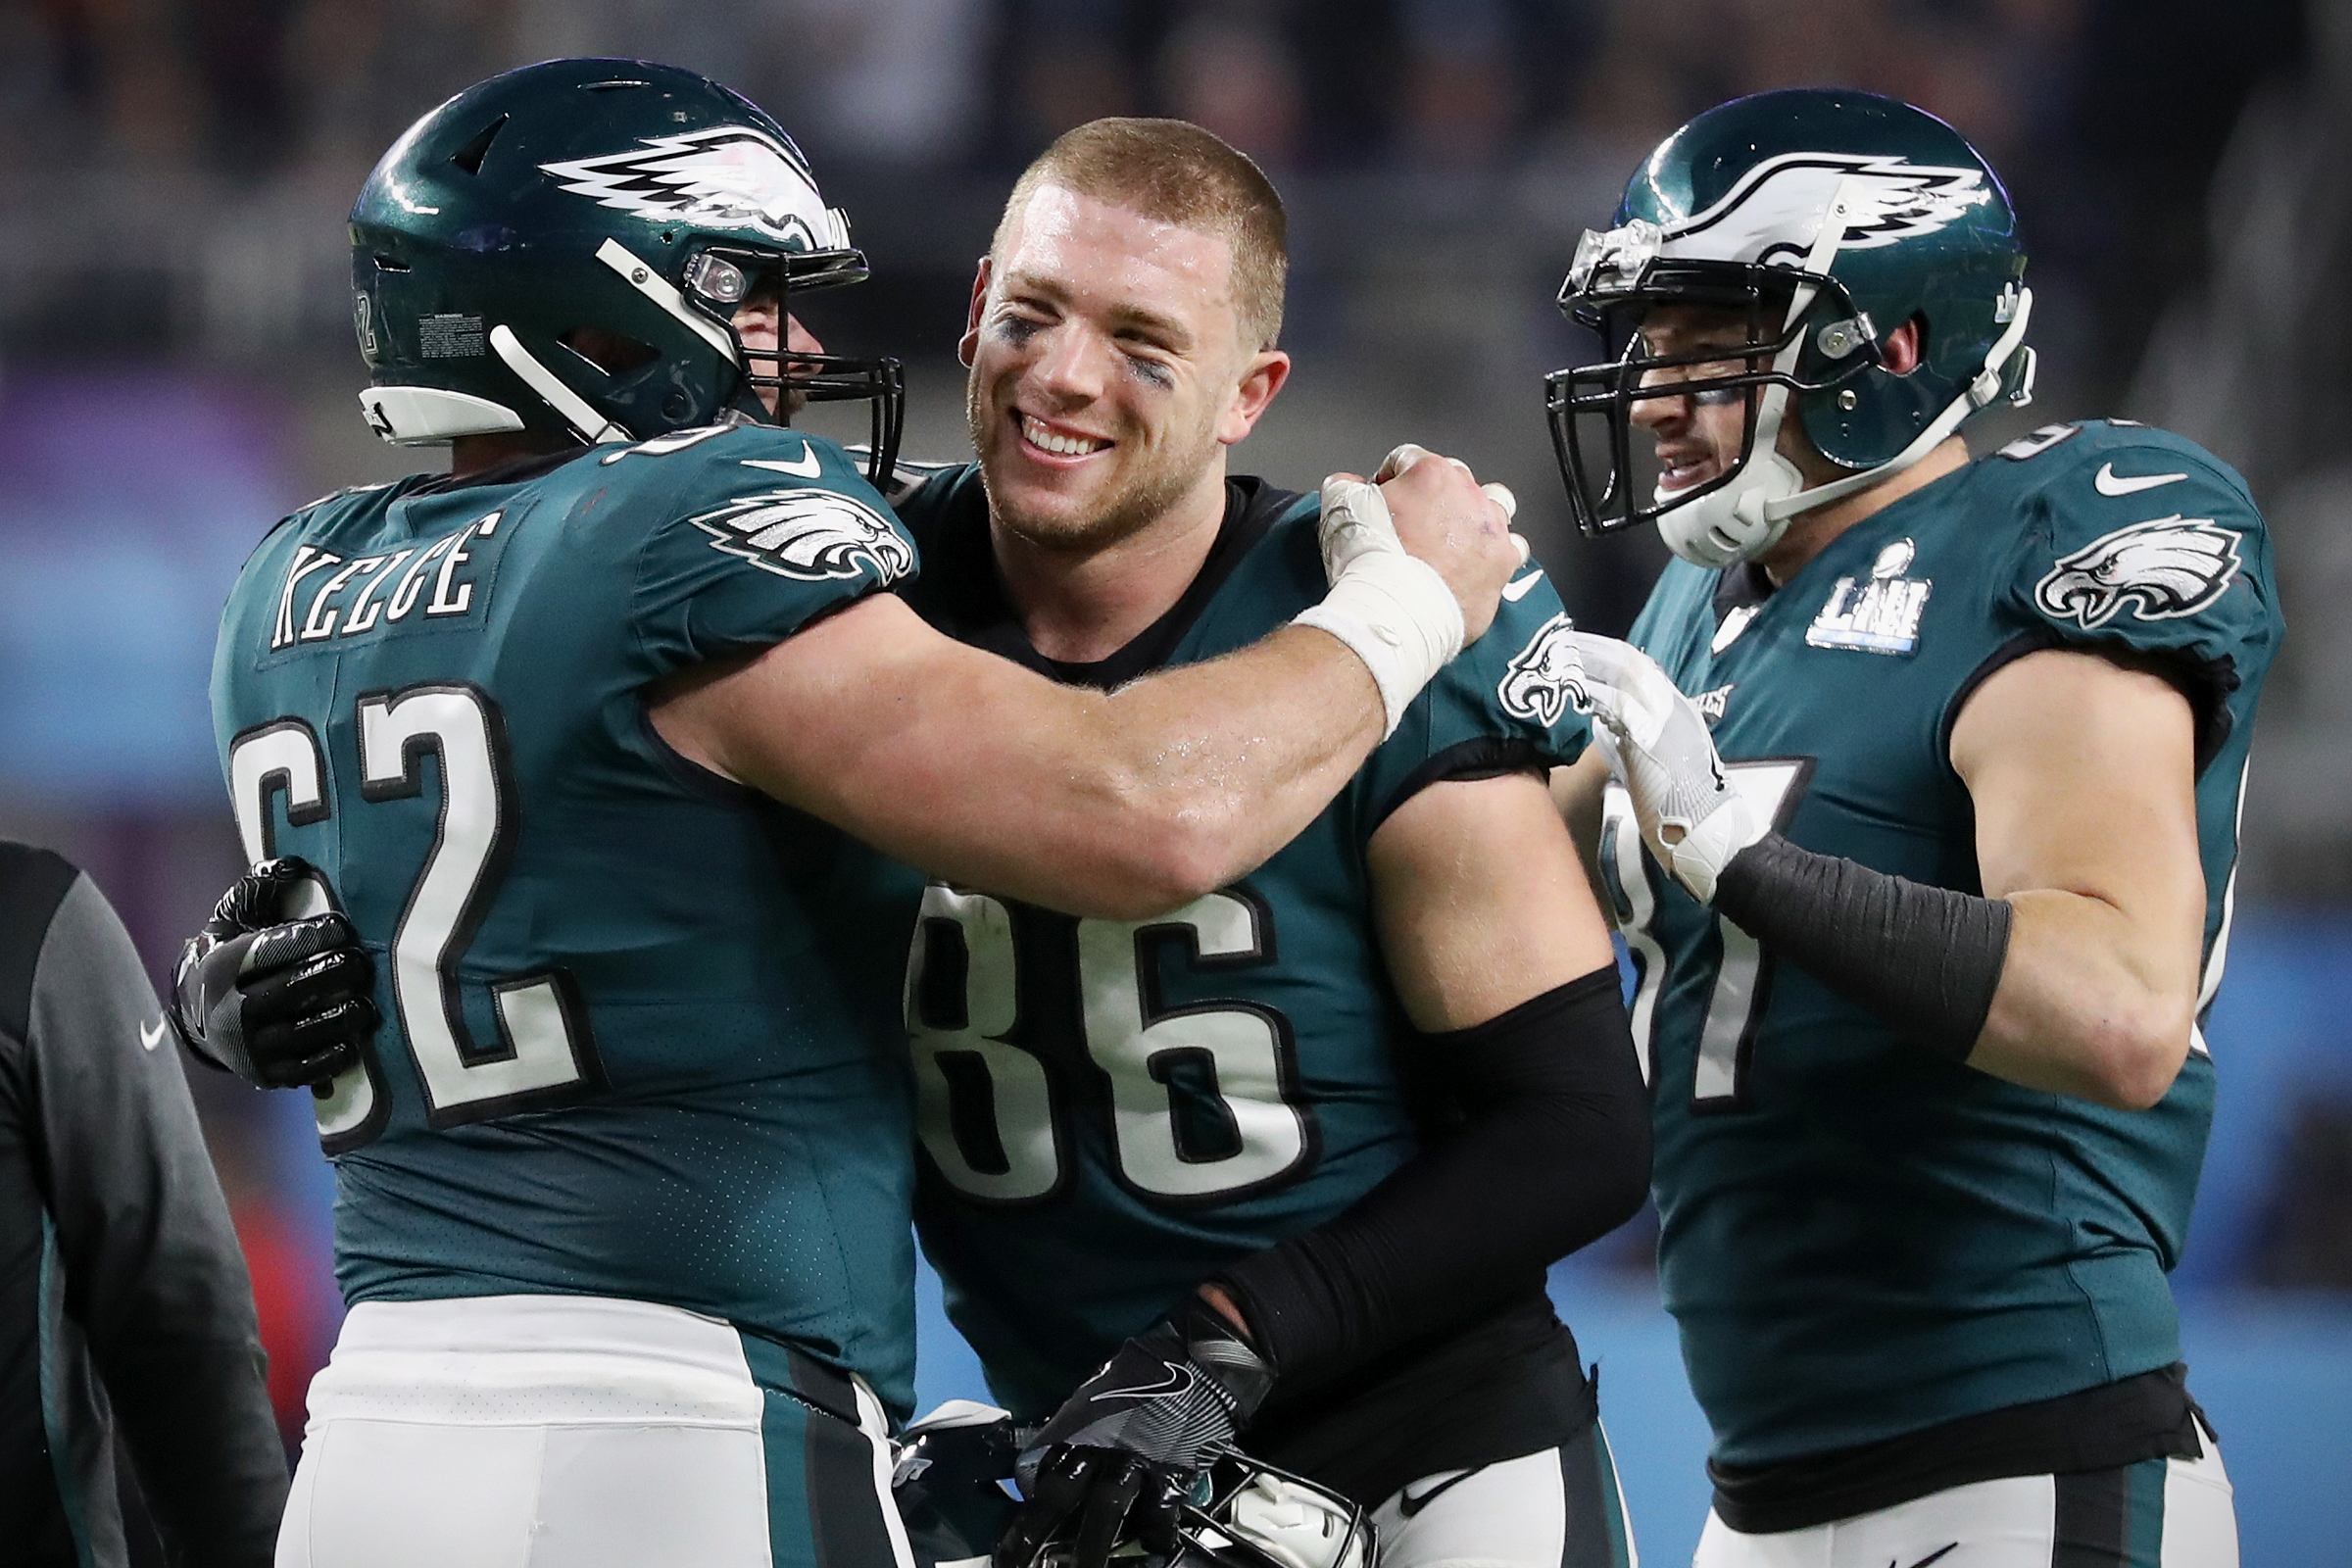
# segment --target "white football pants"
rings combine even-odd
[[[2232,1493],[2218,1450],[2207,1433],[2203,1458],[2155,1459],[2110,1471],[2008,1478],[1956,1487],[1869,1514],[1795,1531],[1766,1535],[1740,1534],[1710,1511],[1694,1560],[1694,1568],[2237,1568],[2238,1555]]]
[[[1570,1445],[1466,1471],[1445,1471],[1414,1481],[1372,1510],[1379,1550],[1376,1568],[1639,1568],[1639,1558],[1605,1435],[1597,1421]]]
[[[806,1377],[787,1369],[785,1348],[750,1340],[729,1325],[671,1307],[593,1297],[512,1296],[356,1305],[310,1394],[308,1430],[276,1548],[276,1568],[627,1568],[673,1563],[728,1568],[911,1568],[906,1539],[890,1500],[886,1420],[864,1386],[790,1353]]]

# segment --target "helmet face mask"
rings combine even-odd
[[[865,401],[870,405],[869,478],[883,485],[895,465],[904,422],[904,379],[900,361],[790,349],[786,341],[793,296],[864,281],[869,274],[862,255],[853,250],[807,254],[765,250],[737,243],[711,242],[691,253],[681,270],[684,300],[728,334],[742,369],[743,388],[768,412],[762,393],[773,395],[772,416],[788,426],[801,408],[811,403]],[[777,320],[776,347],[754,349],[745,344],[736,317],[741,306],[772,297]]]
[[[1677,555],[1717,567],[1769,551],[1795,515],[1872,485],[1919,461],[1976,413],[2004,396],[2018,404],[2030,396],[2033,352],[2022,341],[2031,304],[2014,216],[1996,176],[1958,134],[1921,110],[1868,93],[1796,88],[1735,101],[1701,115],[1661,143],[1629,184],[1611,228],[1583,236],[1558,301],[1566,315],[1600,337],[1605,358],[1546,376],[1546,410],[1578,526],[1592,535],[1653,520]],[[1736,463],[1698,482],[1664,490],[1652,433],[1636,428],[1636,411],[1665,397],[1743,401],[1746,420]],[[1689,307],[1733,326],[1690,352],[1663,352],[1642,329],[1669,307]],[[1778,445],[1788,421],[1839,477],[1815,483]],[[1889,366],[1886,337],[1915,323],[1918,355]]]
[[[1366,1509],[1332,1490],[1237,1450],[1230,1452],[1200,1477],[1193,1495],[1177,1505],[1177,1548],[1172,1554],[1155,1551],[1131,1539],[1114,1544],[1109,1559],[1114,1568],[1369,1568],[1376,1555],[1376,1532]],[[1047,1568],[1069,1568],[1075,1557],[1071,1542],[1062,1540],[1048,1547],[1040,1559]]]
[[[1109,1561],[1117,1568],[1369,1568],[1376,1555],[1376,1537],[1368,1510],[1337,1492],[1231,1448],[1215,1459],[1177,1506],[1175,1552],[1152,1550],[1131,1536],[1112,1544]],[[956,1564],[988,1557],[1019,1506],[1006,1489],[1013,1479],[1021,1442],[1006,1411],[961,1399],[950,1401],[909,1426],[896,1446],[892,1492],[918,1561]],[[1039,1559],[1050,1568],[1069,1568],[1074,1546],[1066,1534],[1047,1545]]]
[[[409,444],[503,430],[567,433],[585,441],[639,440],[729,418],[786,421],[803,403],[862,398],[874,403],[872,473],[888,474],[904,412],[897,361],[747,349],[733,319],[741,301],[771,285],[781,318],[792,294],[862,280],[867,270],[839,211],[825,207],[805,160],[779,125],[746,100],[692,73],[641,61],[559,60],[505,73],[461,93],[414,124],[376,166],[353,211],[355,321],[374,384],[362,403],[383,438]],[[637,345],[618,362],[583,351],[584,343]]]
[[[1621,282],[1598,283],[1574,271],[1558,297],[1561,310],[1598,337],[1608,358],[1545,376],[1546,417],[1579,529],[1593,536],[1659,520],[1662,514],[1729,485],[1743,471],[1757,444],[1763,389],[1776,386],[1801,396],[1832,392],[1882,362],[1882,347],[1867,314],[1857,311],[1838,280],[1789,268],[1650,258]],[[1635,417],[1641,406],[1688,398],[1702,406],[1738,404],[1744,412],[1738,458],[1721,472],[1695,485],[1667,489],[1651,438]],[[1691,347],[1660,349],[1644,328],[1656,325],[1660,312],[1678,312],[1700,340]],[[1836,356],[1799,352],[1825,333],[1840,352]],[[1810,296],[1792,320],[1789,310],[1802,291]]]
[[[1368,1568],[1376,1554],[1375,1532],[1367,1510],[1334,1491],[1256,1459],[1238,1453],[1216,1465],[1206,1476],[1207,1497],[1182,1506],[1180,1529],[1185,1548],[1168,1568]]]

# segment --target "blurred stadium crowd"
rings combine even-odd
[[[561,54],[647,55],[714,74],[762,104],[800,136],[877,269],[875,284],[814,317],[835,343],[907,360],[914,457],[960,450],[960,374],[951,356],[971,274],[1012,172],[1061,129],[1105,113],[1191,118],[1261,159],[1293,206],[1292,386],[1242,463],[1298,485],[1412,436],[1508,480],[1571,608],[1599,630],[1622,630],[1664,556],[1650,539],[1574,539],[1543,431],[1538,376],[1586,351],[1549,306],[1577,231],[1605,219],[1627,169],[1674,124],[1729,95],[1796,83],[1858,85],[1905,97],[1950,120],[2012,176],[2033,261],[2043,397],[2012,425],[2119,413],[2180,429],[2244,468],[2274,520],[2292,633],[2266,704],[2240,893],[2278,953],[2232,973],[2315,988],[2262,1013],[2265,1120],[2216,1138],[2214,1161],[2232,1160],[2215,1281],[2352,1288],[2352,1064],[2336,1002],[2352,975],[2338,905],[2352,899],[2352,618],[2333,609],[2352,587],[2352,465],[2336,436],[2352,413],[2352,316],[2338,280],[2352,258],[2352,16],[2325,0],[18,0],[0,9],[0,834],[55,846],[91,869],[158,969],[236,865],[210,728],[204,680],[220,598],[268,520],[316,492],[432,460],[378,447],[358,420],[342,215],[374,157],[424,108],[496,69]],[[263,1300],[277,1405],[291,1432],[338,1310],[322,1264],[325,1174],[295,1097],[269,1102],[200,1073],[198,1090]]]

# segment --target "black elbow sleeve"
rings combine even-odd
[[[1423,1037],[1416,1044],[1450,1086],[1468,1118],[1334,1219],[1232,1265],[1217,1280],[1240,1303],[1257,1345],[1287,1389],[1318,1383],[1364,1363],[1402,1343],[1468,1318],[1540,1282],[1549,1263],[1615,1228],[1636,1212],[1646,1195],[1650,1146],[1647,1101],[1613,963],[1469,1029]]]

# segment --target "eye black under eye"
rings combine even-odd
[[[1042,329],[1045,323],[1030,318],[1012,315],[1005,315],[998,318],[995,326],[996,333],[1003,339],[1015,343],[1024,342]]]

